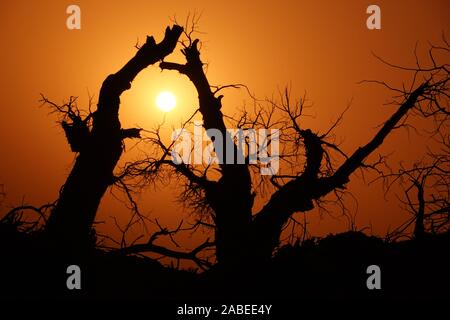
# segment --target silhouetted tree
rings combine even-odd
[[[404,234],[407,229],[414,224],[413,233],[413,237],[417,240],[423,239],[427,233],[435,234],[447,231],[450,227],[450,205],[449,192],[450,188],[449,165],[448,150],[445,155],[435,155],[430,159],[431,163],[424,161],[417,162],[410,168],[402,168],[393,173],[385,174],[382,176],[385,180],[388,190],[393,183],[397,182],[402,186],[404,194],[403,199],[400,200],[405,210],[411,213],[411,218],[392,232],[390,238],[397,237]]]
[[[435,287],[434,297],[448,291],[446,283],[439,278],[448,268],[444,253],[448,246],[450,221],[449,202],[449,64],[437,62],[448,57],[450,46],[445,39],[442,47],[430,46],[428,65],[405,68],[382,61],[389,66],[412,72],[410,85],[396,88],[382,81],[372,81],[394,91],[393,112],[366,143],[349,154],[343,151],[335,139],[333,131],[343,120],[346,108],[328,130],[319,132],[306,127],[303,122],[308,106],[305,95],[297,101],[292,100],[289,88],[280,92],[278,99],[258,100],[245,85],[236,84],[216,86],[210,84],[200,54],[201,42],[194,38],[196,21],[194,16],[191,27],[167,27],[164,40],[158,44],[150,36],[131,60],[116,73],[108,76],[101,87],[96,111],[91,111],[92,97],[87,112],[79,110],[75,96],[60,106],[43,96],[41,100],[60,116],[60,123],[72,151],[77,153],[75,163],[55,202],[36,207],[24,204],[11,210],[0,219],[1,251],[5,261],[1,270],[9,281],[0,294],[10,294],[11,288],[20,295],[31,287],[38,297],[47,290],[59,298],[72,295],[55,274],[61,273],[74,260],[82,266],[88,289],[79,292],[87,297],[138,294],[158,298],[180,292],[182,297],[190,296],[252,294],[307,298],[312,294],[334,297],[344,295],[360,298],[373,295],[361,286],[361,271],[374,260],[391,267],[386,277],[404,277],[388,289],[388,296],[411,296]],[[172,161],[176,140],[167,145],[161,134],[161,125],[154,130],[122,129],[119,118],[120,97],[141,70],[158,62],[163,71],[176,71],[188,78],[198,93],[199,108],[180,126],[187,127],[199,112],[214,151],[224,162],[196,164]],[[426,241],[415,241],[397,246],[386,245],[382,240],[353,231],[318,240],[313,238],[296,245],[279,248],[283,231],[289,223],[299,224],[293,214],[304,213],[303,231],[306,235],[306,213],[316,208],[325,210],[331,201],[347,213],[345,198],[348,183],[357,169],[374,171],[388,191],[393,184],[399,182],[404,191],[403,203],[413,217],[394,232],[400,235],[414,224],[413,237],[417,240],[425,239],[427,234],[447,231],[428,246]],[[372,161],[373,154],[396,129],[411,127],[410,118],[430,119],[435,126],[430,136],[439,146],[411,166],[400,165],[399,170],[390,170],[385,156]],[[133,195],[151,184],[164,183],[171,179],[184,188],[178,199],[193,212],[196,221],[187,228],[182,220],[176,228],[169,229],[141,214]],[[86,250],[93,239],[90,235],[101,199],[109,186],[119,187],[129,202],[132,216],[123,229],[116,221],[123,237],[118,241],[106,235],[97,234],[96,248],[109,250]],[[223,89],[244,87],[252,98],[253,110],[241,109],[237,115],[229,116],[222,113]],[[146,144],[147,157],[125,165],[121,171],[115,170],[122,153],[125,138],[137,138]],[[174,272],[156,262],[142,259],[144,252],[175,259],[178,270],[180,260],[190,260],[207,273],[199,275],[189,272]],[[180,232],[196,232],[199,227],[214,232],[214,242],[208,238],[191,250],[183,250],[174,237]],[[141,233],[131,242],[126,235],[136,224],[152,222],[157,231]],[[250,149],[248,139],[256,129],[271,129],[254,151]],[[184,62],[163,61],[179,43]],[[435,269],[441,272],[418,285],[416,272],[434,273]],[[280,172],[274,170],[272,175],[261,175],[262,169],[273,169],[271,160],[280,158]],[[256,211],[254,203],[259,192],[269,196],[261,208]],[[161,238],[169,239],[176,248],[158,243]],[[6,195],[0,184],[0,205]],[[269,146],[280,142],[280,150],[273,150]],[[116,247],[103,245],[105,239],[112,241]],[[52,244],[61,245],[60,249],[56,255]],[[428,266],[428,260],[435,258],[436,264]],[[292,280],[292,286],[285,286],[285,279]],[[299,285],[306,289],[297,296]],[[33,213],[37,218],[31,218],[24,213]],[[261,280],[261,271],[268,277]],[[251,161],[256,155],[260,162]],[[118,281],[110,281],[118,274]]]
[[[243,164],[222,163],[218,166],[210,165],[205,167],[184,163],[175,163],[168,159],[172,145],[166,146],[159,137],[159,128],[146,139],[157,152],[150,157],[126,166],[122,177],[139,177],[151,183],[169,172],[186,179],[185,188],[181,198],[201,216],[196,223],[211,228],[215,231],[215,241],[218,263],[227,269],[241,268],[269,260],[280,241],[280,235],[294,213],[311,211],[315,206],[321,206],[324,198],[334,193],[338,202],[342,202],[342,195],[353,173],[359,169],[371,168],[376,170],[385,161],[382,157],[374,163],[368,163],[368,159],[383,143],[393,130],[405,125],[408,115],[432,108],[448,110],[448,64],[437,64],[433,54],[436,47],[430,51],[432,67],[410,69],[414,74],[410,87],[397,89],[380,82],[396,92],[396,109],[367,143],[348,155],[342,151],[336,143],[331,140],[331,132],[342,121],[342,114],[327,132],[319,133],[304,127],[300,121],[305,107],[305,99],[292,103],[288,90],[280,95],[280,101],[266,101],[265,107],[255,102],[255,111],[252,115],[245,111],[239,118],[225,117],[221,110],[223,95],[217,95],[222,89],[239,85],[217,87],[211,86],[205,73],[204,65],[200,57],[199,40],[194,38],[192,30],[185,33],[185,40],[181,42],[185,63],[161,62],[161,70],[174,70],[188,77],[198,92],[199,109],[205,129],[217,129],[225,139],[212,139],[216,150],[226,150],[226,144],[232,142],[234,154],[241,152],[233,137],[227,130],[226,119],[230,120],[233,126],[247,130],[258,128],[279,128],[283,149],[280,155],[282,160],[292,164],[298,171],[288,174],[277,174],[264,179],[274,187],[274,192],[259,212],[252,213],[253,203],[259,179],[258,165],[247,162]],[[339,155],[342,161],[333,160],[332,153]],[[448,46],[438,49],[448,55]],[[145,244],[138,247],[142,252],[146,250]],[[216,169],[215,174],[209,174],[211,168]]]
[[[421,66],[416,52],[416,67],[410,68],[391,65],[396,68],[413,72],[415,77],[430,74],[435,78],[440,76],[440,81],[430,82],[435,92],[431,94],[414,108],[411,113],[424,119],[429,119],[430,127],[424,130],[417,128],[411,123],[404,123],[400,125],[408,129],[412,128],[419,134],[424,136],[429,142],[426,152],[421,160],[416,161],[410,166],[401,163],[399,169],[386,172],[380,172],[380,176],[375,180],[383,180],[386,193],[390,192],[394,184],[400,185],[403,191],[403,196],[399,199],[404,209],[411,213],[411,218],[387,235],[392,239],[401,236],[405,236],[405,232],[414,224],[412,236],[417,240],[422,240],[427,233],[435,234],[447,231],[450,227],[450,137],[449,133],[450,127],[450,114],[448,94],[448,64],[439,65],[436,61],[436,53],[448,55],[450,50],[447,40],[443,38],[444,46],[431,46],[428,53],[431,60],[429,66]],[[400,91],[390,87],[383,83],[383,85],[394,91]]]
[[[43,96],[43,102],[48,103],[57,112],[63,115],[63,119],[61,123],[72,151],[78,153],[73,168],[60,192],[59,198],[47,221],[46,232],[51,236],[80,247],[88,238],[100,201],[108,187],[115,182],[113,171],[123,151],[123,140],[127,138],[138,138],[140,134],[140,128],[122,129],[119,118],[120,95],[131,87],[131,83],[139,72],[151,65],[163,59],[173,51],[182,32],[182,28],[178,25],[166,29],[164,39],[157,45],[153,37],[147,37],[146,43],[140,47],[135,56],[129,61],[118,72],[107,77],[101,87],[97,106],[97,110],[84,117],[80,113],[76,105],[76,99],[72,97],[69,102],[61,106],[51,102]]]

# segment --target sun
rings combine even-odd
[[[168,91],[162,91],[164,92],[160,92],[156,99],[156,104],[159,109],[165,112],[169,112],[174,109],[174,108],[176,104],[176,98],[174,94],[172,92]]]

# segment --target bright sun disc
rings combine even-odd
[[[156,99],[156,103],[159,109],[165,112],[167,112],[172,111],[176,104],[176,98],[174,94],[168,91],[164,91],[159,94]]]

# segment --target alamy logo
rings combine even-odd
[[[77,5],[69,5],[66,10],[66,13],[71,15],[67,17],[66,21],[66,25],[69,30],[80,29],[81,29],[81,10],[79,6]]]
[[[215,164],[259,164],[261,175],[273,175],[277,173],[279,169],[279,139],[280,133],[279,129],[228,129],[224,135],[219,129],[212,129],[204,130],[201,122],[196,121],[194,124],[194,130],[193,134],[189,131],[185,129],[178,129],[173,131],[172,135],[173,147],[171,151],[172,161],[176,164],[184,163],[187,164],[204,164],[208,165]]]
[[[69,290],[75,290],[73,289],[80,290],[81,288],[81,270],[79,266],[77,265],[71,265],[67,267],[66,272],[69,275],[66,281],[66,285]]]
[[[369,30],[376,30],[374,29],[380,30],[381,28],[381,10],[379,6],[377,5],[371,5],[367,7],[366,13],[371,15],[367,18],[366,23],[366,25]]]
[[[379,266],[377,265],[371,265],[367,267],[366,272],[366,273],[370,275],[367,279],[366,284],[367,288],[370,290],[378,289],[377,290],[381,289],[381,270]]]

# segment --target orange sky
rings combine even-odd
[[[326,129],[353,98],[353,103],[337,133],[337,137],[346,138],[342,148],[349,153],[373,135],[376,127],[394,110],[381,105],[391,96],[386,90],[369,85],[357,85],[358,81],[365,79],[381,79],[396,84],[409,80],[409,74],[384,67],[371,55],[371,51],[393,62],[404,64],[414,64],[413,50],[415,43],[438,42],[443,30],[448,36],[450,29],[450,5],[448,1],[378,1],[382,14],[382,30],[369,31],[366,27],[366,8],[372,1],[227,1],[223,2],[203,1],[32,1],[17,0],[0,2],[0,35],[3,43],[0,58],[2,64],[0,122],[0,184],[4,185],[7,196],[0,213],[4,213],[5,207],[26,203],[37,205],[53,201],[70,170],[74,160],[61,129],[45,108],[38,108],[39,92],[58,102],[71,95],[79,96],[81,105],[87,103],[88,93],[97,96],[101,83],[108,74],[116,72],[134,53],[137,39],[143,42],[147,34],[154,35],[159,42],[171,17],[177,16],[182,22],[188,12],[202,12],[200,24],[203,60],[209,63],[208,76],[212,84],[246,83],[258,97],[265,98],[290,83],[294,95],[301,96],[305,90],[314,104],[315,119],[305,119],[305,124],[318,131]],[[129,90],[122,96],[121,121],[124,127],[137,125],[152,129],[163,117],[154,104],[155,95],[162,90],[173,90],[179,101],[175,111],[167,115],[169,123],[178,123],[196,109],[196,94],[191,84],[184,78],[172,72],[163,72],[154,66],[140,73]],[[360,228],[372,224],[374,234],[384,235],[390,225],[395,227],[409,215],[400,212],[393,196],[386,204],[380,185],[367,186],[360,180],[354,178],[349,187],[359,200],[357,223]],[[140,198],[141,209],[171,226],[186,215],[173,200],[175,192],[170,186],[156,190],[151,189]],[[385,153],[395,152],[393,159],[414,160],[422,154],[423,141],[407,137],[405,132],[395,132],[380,150]],[[321,221],[315,213],[310,213],[309,231],[314,235],[347,230],[347,222],[324,216]],[[129,213],[108,194],[103,200],[98,219],[110,222],[113,215],[124,221]],[[66,7],[75,3],[81,7],[81,30],[67,30],[66,25]],[[225,112],[232,112],[249,98],[241,91],[227,91],[223,101]],[[165,60],[181,60],[181,54],[177,53]],[[137,157],[137,149],[123,158]]]

